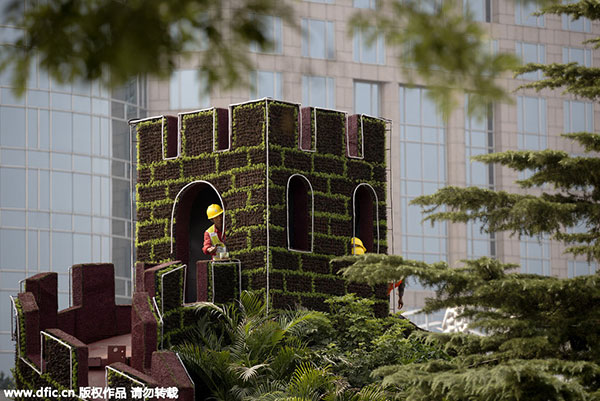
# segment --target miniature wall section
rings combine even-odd
[[[185,197],[202,182],[209,182],[222,198],[225,211],[227,243],[231,256],[242,261],[243,289],[268,290],[269,302],[273,307],[280,308],[299,303],[315,309],[325,309],[323,301],[327,296],[355,292],[375,299],[378,313],[387,314],[388,300],[384,286],[373,288],[362,284],[346,283],[328,263],[332,257],[350,254],[349,246],[353,231],[353,192],[359,184],[369,184],[377,194],[378,202],[373,200],[373,216],[379,216],[379,227],[373,222],[374,238],[378,238],[379,252],[387,253],[385,140],[386,122],[380,119],[364,116],[349,117],[352,124],[348,126],[346,113],[329,110],[310,108],[300,109],[299,105],[266,99],[231,106],[228,113],[231,118],[228,150],[219,151],[215,145],[223,139],[225,122],[223,109],[212,109],[180,114],[179,134],[181,146],[180,157],[165,160],[152,146],[159,146],[164,129],[169,129],[162,116],[137,123],[138,146],[137,223],[136,242],[138,261],[154,265],[176,259],[188,264],[188,241]],[[312,252],[297,252],[288,250],[288,232],[286,192],[288,180],[294,173],[304,176],[310,184],[310,200]],[[174,205],[173,252],[171,253],[171,214]]]
[[[114,269],[112,264],[90,264],[72,266],[73,290],[73,307],[57,312],[57,273],[40,273],[25,280],[25,292],[19,294],[15,302],[18,330],[17,358],[14,371],[18,388],[36,389],[49,386],[60,390],[77,388],[88,384],[88,344],[94,341],[130,332],[131,320],[131,307],[127,305],[114,305]]]
[[[39,340],[40,324],[40,317],[39,308],[35,299],[32,293],[27,292],[18,294],[16,307],[18,312],[18,325],[17,329],[19,330],[18,356],[23,357],[35,363],[39,367],[40,344]]]
[[[30,361],[17,358],[15,362],[15,367],[13,371],[16,385],[18,389],[30,389],[35,391],[41,388],[50,387],[60,391],[69,390],[77,391],[81,387],[88,386],[88,347],[80,341],[59,329],[50,329],[42,331],[38,341],[39,345],[41,337],[44,364],[42,369],[39,365],[39,357],[35,366]],[[74,398],[57,398],[65,400],[71,400]]]
[[[25,293],[18,294],[25,314],[25,323],[30,344],[28,348],[28,353],[39,354],[39,332],[47,329],[58,328],[86,343],[129,332],[130,328],[129,320],[130,312],[130,307],[126,305],[116,306],[114,300],[114,269],[112,264],[73,265],[72,275],[73,279],[73,306],[57,313],[57,273],[40,273],[25,280]],[[102,319],[97,318],[102,315]]]
[[[152,378],[157,382],[159,386],[165,388],[174,387],[178,387],[178,399],[181,401],[193,401],[195,396],[194,391],[194,384],[184,367],[180,359],[174,352],[168,351],[159,351],[152,354]]]
[[[40,318],[40,330],[57,327],[57,320],[58,298],[57,292],[58,278],[57,273],[48,272],[44,273],[40,273],[26,279],[25,286],[25,291],[31,293],[34,297],[39,308]]]
[[[83,342],[59,329],[49,329],[42,333],[43,356],[45,362],[44,371],[54,383],[55,387],[75,390],[88,385],[88,347]]]
[[[73,307],[60,312],[58,317],[59,328],[74,336],[85,343],[89,343],[114,336],[129,333],[131,329],[131,307],[127,305],[115,305],[114,268],[112,264],[84,264],[72,266],[73,295]],[[97,318],[102,315],[102,319]]]
[[[132,346],[131,367],[136,369],[142,373],[151,369],[151,354],[158,349],[159,327],[159,320],[154,311],[151,298],[147,292],[134,292],[132,299],[132,314],[131,318],[132,330]]]
[[[179,261],[173,261],[154,266],[138,262],[136,266],[136,277],[144,277],[136,280],[136,289],[134,295],[133,331],[133,336],[149,339],[143,343],[133,345],[132,354],[132,365],[138,369],[146,371],[150,368],[150,357],[154,351],[167,348],[171,345],[182,342],[181,336],[186,327],[193,325],[197,318],[193,306],[184,306],[185,276],[185,266]]]

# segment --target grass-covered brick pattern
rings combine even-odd
[[[70,388],[72,379],[76,384],[76,373],[74,373],[69,370],[71,358],[73,358],[73,362],[77,361],[72,353],[71,349],[55,339],[44,335],[43,337],[44,356],[45,362],[45,371],[59,384],[63,387]]]
[[[166,134],[161,136],[162,118],[138,123],[138,168],[137,203],[138,222],[136,240],[138,261],[154,264],[179,259],[177,241],[188,241],[177,236],[177,226],[187,222],[177,221],[180,198],[175,210],[173,255],[170,251],[170,214],[178,191],[191,182],[201,180],[211,183],[222,197],[226,214],[227,243],[231,256],[242,261],[242,285],[244,289],[259,290],[269,289],[271,307],[282,308],[298,302],[314,309],[324,309],[323,301],[327,296],[356,292],[375,300],[378,310],[383,311],[388,305],[386,294],[367,286],[358,286],[345,282],[329,263],[330,258],[349,254],[353,223],[353,192],[359,183],[369,184],[377,193],[379,204],[374,204],[373,217],[379,211],[379,251],[384,254],[387,250],[386,196],[385,121],[375,118],[357,115],[354,131],[347,134],[347,116],[341,112],[310,108],[301,110],[298,105],[272,100],[262,100],[231,106],[231,139],[224,115],[227,110],[214,109],[182,115],[180,138],[181,150],[179,157],[167,160],[154,147],[162,145],[157,137],[173,137]],[[314,246],[310,253],[288,250],[286,191],[288,180],[293,174],[301,174],[309,181],[313,189],[314,215],[308,216],[315,224],[311,233]],[[233,288],[238,273],[233,268],[219,272],[232,276],[228,286]],[[353,147],[359,145],[358,158],[348,157],[348,137]],[[300,149],[300,123],[303,133],[305,151]],[[230,145],[228,150],[218,151],[224,143]],[[226,288],[224,298],[229,298],[231,288]],[[183,312],[177,319],[181,322],[186,319]],[[373,238],[377,238],[375,223]],[[176,308],[164,314],[175,313]]]
[[[73,390],[77,391],[79,386],[79,372],[78,353],[75,347],[77,344],[70,348],[50,337],[44,336],[43,340],[45,367],[44,371],[41,375],[15,354],[15,366],[12,371],[15,379],[16,388],[25,390],[30,389],[36,391],[41,388],[48,387],[52,387],[60,392],[66,390]],[[58,397],[51,400],[69,401],[82,400],[77,397]],[[32,398],[20,398],[18,397],[14,399],[20,401],[30,400]],[[37,399],[45,400],[49,398],[34,398]],[[70,362],[72,359],[72,366]]]

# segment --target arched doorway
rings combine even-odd
[[[288,180],[286,192],[287,212],[287,231],[288,249],[297,251],[312,252],[313,248],[314,206],[314,198],[312,186],[306,177],[300,174],[293,174]]]
[[[176,259],[181,261],[187,265],[185,302],[195,302],[197,298],[197,284],[196,261],[210,259],[210,256],[205,255],[202,250],[205,230],[213,224],[207,217],[206,212],[209,205],[217,204],[224,208],[221,196],[213,185],[206,181],[197,181],[184,186],[177,196],[172,215],[172,241],[175,236],[175,247],[173,251]]]
[[[362,183],[355,188],[353,195],[353,236],[359,238],[363,243],[367,252],[374,253],[379,253],[379,235],[378,202],[377,195],[373,188],[368,184]]]

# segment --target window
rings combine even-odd
[[[198,77],[198,71],[194,70],[177,70],[172,76],[170,82],[170,108],[174,110],[184,109],[205,108],[210,107],[210,98],[207,92],[207,80],[203,77]]]
[[[484,256],[491,257],[496,257],[496,242],[495,233],[482,232],[482,222],[471,221],[467,223],[467,259],[476,259]]]
[[[541,98],[533,97],[527,97],[519,96],[517,99],[517,114],[518,144],[519,150],[541,150],[546,149],[547,145],[546,114],[546,100]]]
[[[253,71],[250,76],[251,89],[250,96],[251,99],[257,99],[267,97],[278,99],[282,99],[282,76],[281,72],[261,71]]]
[[[591,63],[592,55],[590,49],[563,47],[562,50],[563,53],[562,62],[566,64],[566,63],[575,62],[582,66],[591,67]]]
[[[567,30],[581,32],[591,32],[591,21],[587,18],[583,17],[576,19],[572,19],[569,15],[563,14],[562,17],[562,29]],[[576,2],[576,0],[563,0],[563,3],[567,4]]]
[[[302,56],[323,59],[333,59],[335,51],[334,40],[334,23],[329,21],[306,19],[302,19],[301,25],[302,31]]]
[[[593,262],[592,263],[585,261],[568,261],[568,278],[571,278],[584,275],[589,275],[594,274],[597,270],[597,263]]]
[[[289,179],[287,185],[286,197],[287,201],[287,219],[288,225],[287,230],[288,248],[292,250],[308,252],[312,252],[313,242],[312,244],[314,205],[313,192],[311,184],[305,177],[299,174],[294,174]],[[310,191],[310,199],[309,196],[309,189]]]
[[[465,116],[465,123],[466,164],[466,183],[470,186],[476,186],[490,188],[494,188],[494,173],[493,164],[489,164],[473,161],[471,157],[494,152],[493,113],[493,107],[490,105],[485,116],[481,118],[473,116]]]
[[[0,170],[0,207],[16,208],[23,209],[26,207],[26,191],[25,187],[26,179],[26,174],[25,169],[19,168],[12,168],[2,167]]]
[[[491,0],[463,0],[463,9],[465,12],[469,12],[475,21],[486,22],[491,22]]]
[[[380,113],[379,85],[378,83],[355,81],[354,84],[354,112],[357,114],[365,114],[373,116],[379,116]]]
[[[282,29],[282,23],[281,18],[272,16],[257,16],[258,21],[265,29],[264,33],[267,40],[272,45],[265,48],[260,47],[257,43],[253,42],[250,47],[250,50],[254,52],[259,52],[275,54],[282,54],[283,50]]]
[[[545,64],[545,46],[540,44],[527,43],[523,42],[516,42],[516,51],[517,57],[521,58],[521,59],[524,64],[531,63],[538,63]],[[542,77],[542,71],[533,71],[524,74],[520,74],[518,78],[528,80],[536,80]]]
[[[26,114],[24,108],[0,106],[0,146],[21,147],[25,147],[25,135],[18,135],[15,133],[24,133],[26,129]]]
[[[401,86],[399,90],[400,110],[400,185],[401,199],[400,208],[401,212],[402,254],[407,258],[431,262],[443,260],[447,260],[447,235],[445,223],[436,223],[433,227],[428,223],[422,223],[421,207],[409,204],[411,200],[418,196],[433,193],[440,188],[446,185],[446,164],[445,127],[440,113],[432,100],[427,97],[427,88],[410,88]],[[419,284],[414,284],[417,289]]]
[[[416,9],[422,12],[429,14],[433,14],[438,12],[441,10],[444,0],[429,0],[425,1],[421,0],[404,0],[405,3],[412,3],[415,5]]]
[[[547,148],[547,129],[546,106],[546,100],[541,98],[533,97],[529,97],[517,96],[517,115],[518,147],[519,150],[542,150]],[[519,172],[519,179],[525,179],[531,176],[531,172]]]
[[[335,83],[334,78],[318,76],[302,76],[302,101],[303,105],[308,106],[327,108],[335,108]]]
[[[355,30],[353,40],[353,61],[357,62],[375,64],[385,64],[385,43],[383,35],[379,35],[373,39],[374,31],[373,27],[368,29],[360,30]]]
[[[522,236],[520,240],[520,255],[521,273],[536,274],[548,276],[550,275],[550,244],[548,238],[543,236],[541,238],[528,236]]]
[[[354,0],[352,5],[356,8],[369,9],[376,9],[377,7],[377,0]]]
[[[493,113],[493,109],[491,105],[487,109],[486,115],[480,118],[465,116],[465,124],[466,182],[468,186],[476,186],[493,189],[494,187],[494,165],[477,162],[471,160],[472,156],[490,153],[494,152]],[[467,258],[477,258],[483,256],[495,256],[495,235],[492,233],[486,233],[481,230],[482,226],[480,222],[467,222]],[[468,103],[469,99],[467,96],[466,100],[465,109],[468,109]]]
[[[593,115],[593,103],[582,102],[565,100],[563,104],[564,116],[564,133],[581,132],[594,132]]]
[[[353,194],[353,237],[360,238],[367,252],[374,253],[379,253],[379,229],[377,215],[377,210],[373,207],[377,205],[377,197],[375,192],[371,186],[367,184],[359,184],[356,188]]]
[[[524,0],[515,0],[515,23],[518,25],[522,25],[538,27],[544,27],[544,16],[539,16],[531,15],[538,10],[536,6],[533,2],[527,2]]]

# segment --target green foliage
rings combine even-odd
[[[343,345],[345,349],[353,349],[369,344],[374,335],[380,334],[383,330],[383,319],[379,319],[374,316],[372,309],[374,301],[362,298],[358,298],[353,294],[348,294],[343,296],[329,298],[325,302],[330,305],[330,320],[335,330],[336,336],[335,341]]]
[[[18,348],[17,352],[18,356],[22,357],[27,359],[26,346],[26,338],[25,321],[25,317],[21,303],[17,296],[14,301],[17,311],[18,335],[18,345],[17,343]]]
[[[320,360],[322,364],[332,364],[332,370],[344,378],[353,388],[361,388],[377,382],[376,378],[371,375],[374,369],[387,365],[404,364],[434,359],[447,359],[447,355],[440,347],[433,343],[427,344],[417,337],[411,335],[415,330],[415,326],[399,315],[378,318],[373,315],[373,300],[356,297],[353,293],[338,297],[333,297],[325,301],[330,305],[330,312],[327,316],[328,320],[322,320],[311,323],[316,330],[309,332],[310,343],[313,354],[313,360]]]
[[[306,322],[318,316],[317,312],[299,311],[284,311],[275,316],[266,315],[266,306],[261,295],[243,292],[238,305],[217,305],[210,303],[198,303],[197,310],[199,317],[198,324],[187,332],[186,341],[175,348],[190,371],[203,382],[217,400],[241,400],[258,387],[267,388],[275,382],[291,378],[306,352],[306,347],[301,338]]]
[[[238,305],[218,305],[201,302],[197,308],[199,322],[186,333],[185,342],[174,348],[181,356],[192,376],[209,389],[207,396],[220,400],[312,400],[382,401],[389,399],[390,395],[382,389],[370,375],[375,368],[391,364],[399,364],[436,358],[448,359],[440,347],[406,335],[414,330],[414,326],[401,317],[375,318],[372,311],[373,301],[356,298],[353,294],[334,298],[328,302],[332,307],[332,313],[328,314],[303,310],[289,310],[266,313],[266,307],[261,294],[244,292]],[[344,330],[350,331],[354,335],[348,335]]]
[[[392,363],[373,372],[394,392],[397,399],[424,400],[501,400],[524,399],[540,400],[595,399],[591,396],[600,390],[600,349],[596,346],[600,340],[600,312],[597,307],[600,302],[600,274],[567,279],[509,272],[516,266],[488,258],[465,262],[463,267],[451,268],[445,263],[428,264],[404,259],[400,256],[362,255],[354,258],[358,261],[344,270],[344,274],[348,279],[372,284],[390,282],[402,277],[416,277],[424,286],[436,289],[436,298],[427,300],[424,313],[460,305],[463,309],[462,316],[471,319],[470,327],[480,329],[488,335],[413,333],[409,338],[425,344],[440,344],[452,360],[429,359],[403,365]]]
[[[28,76],[29,67],[37,53],[42,68],[48,70],[52,78],[62,83],[77,80],[99,80],[111,85],[123,84],[133,77],[146,74],[163,77],[167,77],[175,70],[177,57],[194,49],[204,49],[198,69],[208,80],[209,85],[219,84],[226,88],[245,79],[251,64],[247,55],[248,46],[253,42],[266,49],[270,46],[264,20],[257,15],[275,15],[289,20],[290,12],[289,5],[275,0],[214,1],[204,0],[187,0],[172,2],[163,0],[129,1],[88,0],[84,1],[60,0],[37,4],[20,15],[17,0],[11,2],[13,11],[8,15],[14,24],[24,27],[26,34],[19,38],[13,46],[6,46],[1,55],[1,65],[14,71],[14,84],[22,93]]]
[[[454,222],[481,221],[485,232],[509,231],[521,235],[536,235],[547,233],[553,238],[570,246],[566,251],[575,255],[586,255],[589,259],[600,260],[599,211],[600,189],[600,159],[593,155],[579,156],[571,156],[565,152],[552,150],[540,151],[511,151],[477,156],[475,160],[490,163],[498,163],[520,171],[531,170],[535,171],[528,179],[517,181],[522,188],[538,187],[545,190],[540,195],[518,194],[473,187],[466,188],[446,187],[431,195],[418,197],[413,202],[424,207],[425,213],[430,214],[425,218],[432,222],[446,220]],[[592,133],[577,133],[564,136],[579,142],[588,152],[595,149],[600,141],[600,135]],[[585,231],[573,232],[573,227],[583,227]]]

